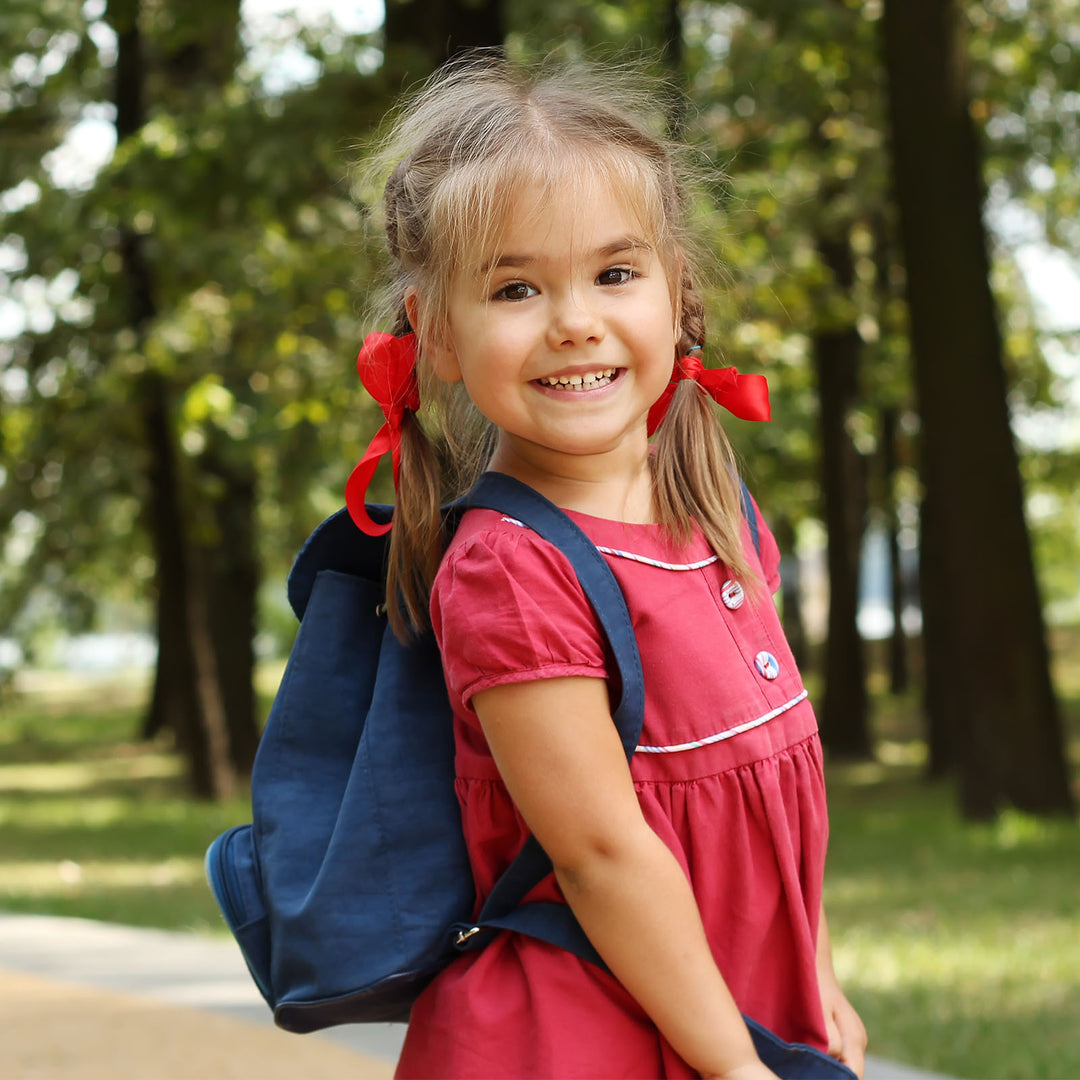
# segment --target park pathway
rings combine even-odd
[[[300,1037],[276,1029],[232,939],[127,927],[86,920],[0,913],[0,1077],[10,1080],[295,1080],[390,1080],[404,1029],[401,1025],[353,1025]],[[944,1080],[929,1073],[871,1058],[865,1080]]]

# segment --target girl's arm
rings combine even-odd
[[[713,959],[691,886],[673,854],[645,821],[634,790],[627,761],[611,716],[605,680],[572,676],[498,686],[476,693],[472,701],[501,775],[517,808],[551,859],[562,892],[598,953],[683,1059],[705,1077],[753,1078],[774,1076],[757,1058],[745,1024]]]
[[[864,1072],[867,1034],[860,1017],[841,991],[833,966],[830,939],[823,902],[820,911],[817,948],[817,964],[819,984],[829,1040],[828,1052],[849,1067],[861,1078]]]

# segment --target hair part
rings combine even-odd
[[[390,174],[382,194],[383,225],[394,274],[383,303],[395,333],[416,332],[422,407],[420,417],[409,416],[403,428],[398,497],[390,546],[386,603],[392,627],[402,639],[427,626],[430,590],[447,538],[440,510],[443,502],[468,490],[485,467],[494,445],[494,430],[469,401],[461,383],[442,383],[424,354],[449,337],[447,310],[451,290],[461,273],[483,275],[525,190],[536,193],[538,209],[555,197],[573,197],[603,187],[621,204],[643,240],[654,249],[667,273],[679,332],[671,363],[705,341],[704,305],[697,288],[698,262],[688,228],[687,166],[681,150],[661,135],[666,111],[660,87],[610,66],[525,69],[484,54],[463,57],[446,65],[405,100],[393,116],[390,131],[368,162],[367,177]],[[695,519],[718,556],[738,575],[750,576],[741,543],[741,506],[733,452],[700,386],[680,383],[656,441],[654,495],[659,519],[674,539],[688,538]],[[404,297],[417,296],[415,326],[410,322]]]

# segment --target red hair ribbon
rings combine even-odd
[[[688,379],[698,382],[713,400],[739,418],[748,420],[767,421],[771,416],[767,381],[764,376],[756,374],[739,374],[735,368],[706,369],[695,355],[677,359],[672,378],[664,392],[649,410],[647,424],[648,435],[652,435],[664,420],[679,380]]]
[[[401,428],[405,410],[418,411],[420,402],[416,373],[416,336],[411,333],[400,338],[387,333],[372,333],[366,337],[357,359],[358,372],[363,385],[377,402],[385,418],[385,422],[373,438],[363,456],[349,477],[345,490],[346,505],[354,522],[361,531],[373,536],[386,535],[393,523],[380,524],[372,520],[366,511],[366,496],[369,485],[380,459],[387,453],[391,453],[395,491],[397,487],[400,462]]]

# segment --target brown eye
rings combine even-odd
[[[495,294],[495,298],[510,301],[519,301],[527,299],[537,294],[537,290],[532,286],[524,282],[511,282],[499,289]]]
[[[628,267],[613,267],[604,270],[597,276],[597,284],[602,285],[619,285],[624,284],[638,275]]]

